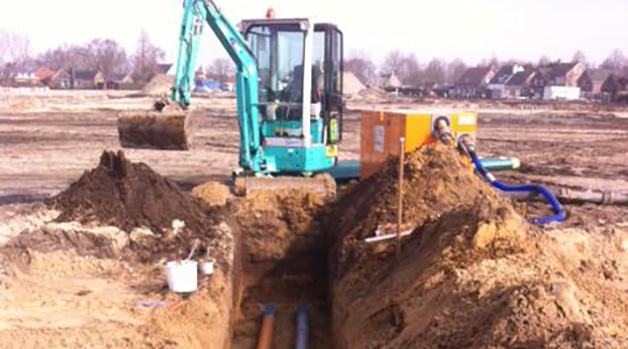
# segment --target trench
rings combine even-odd
[[[285,248],[283,257],[276,260],[260,259],[255,248],[247,248],[247,242],[242,243],[242,295],[236,299],[234,306],[236,317],[232,335],[232,349],[245,349],[256,348],[262,322],[262,305],[273,305],[275,309],[275,317],[271,347],[278,349],[295,347],[297,334],[296,327],[296,307],[304,304],[308,306],[309,314],[309,327],[308,348],[333,348],[328,270],[328,243],[318,223],[313,223],[305,233],[301,233]],[[273,244],[273,237],[269,236],[262,239],[268,244]],[[246,241],[246,230],[240,238]]]

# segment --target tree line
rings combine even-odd
[[[361,51],[351,53],[344,63],[345,70],[352,73],[363,83],[367,85],[375,85],[379,83],[379,79],[383,76],[395,75],[403,85],[412,87],[439,86],[446,84],[453,84],[458,80],[468,67],[464,60],[458,59],[449,62],[443,59],[434,58],[422,64],[414,53],[396,50],[387,54],[383,62],[378,65],[365,53]],[[597,68],[609,70],[628,75],[628,59],[620,49],[615,49],[602,63],[598,65],[588,60],[582,50],[575,51],[571,61],[579,61],[589,68]],[[480,61],[478,66],[492,66],[496,68],[508,64],[519,64],[523,66],[543,66],[553,62],[549,57],[543,56],[536,62],[512,59],[503,61],[494,56]]]
[[[164,51],[152,43],[146,31],[141,32],[134,52],[130,54],[115,40],[98,38],[84,44],[63,45],[34,56],[30,51],[30,42],[28,38],[19,34],[0,30],[0,83],[8,81],[21,71],[43,67],[53,70],[68,68],[79,70],[100,70],[106,78],[132,73],[135,82],[147,82],[156,72],[158,63],[164,58]],[[396,50],[389,53],[381,64],[377,64],[363,51],[352,52],[344,63],[345,70],[354,74],[362,82],[367,85],[377,85],[382,75],[394,74],[403,85],[417,87],[442,85],[455,83],[467,68],[467,64],[461,59],[451,61],[435,58],[421,63],[414,53]],[[591,69],[595,67],[621,72],[628,75],[628,59],[620,49],[616,49],[599,65],[589,61],[581,49],[574,53],[572,60],[581,62]],[[223,58],[216,58],[204,69],[199,67],[199,71],[213,74],[222,83],[235,73],[233,63]],[[496,56],[480,61],[479,66],[492,66],[496,68],[504,64],[534,65],[533,62],[517,60],[500,61]],[[541,66],[552,62],[548,56],[542,56],[536,64]]]
[[[100,38],[94,39],[84,44],[65,44],[37,55],[31,55],[29,38],[15,33],[0,31],[0,82],[7,82],[21,71],[32,70],[43,67],[56,71],[63,68],[78,70],[98,70],[108,79],[132,73],[134,80],[138,82],[146,82],[156,73],[159,62],[163,59],[165,54],[163,50],[152,43],[146,31],[141,32],[134,52],[129,54],[122,45],[112,39]]]

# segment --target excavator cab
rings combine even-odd
[[[323,171],[334,166],[337,159],[337,144],[341,141],[343,108],[342,88],[343,66],[343,33],[333,24],[313,24],[307,19],[266,19],[243,21],[241,27],[242,33],[257,61],[259,80],[258,86],[262,144],[269,172],[274,172],[273,167],[284,173],[313,173]]]
[[[194,122],[190,122],[191,92],[194,87],[195,72],[200,40],[206,23],[233,61],[237,71],[236,76],[237,117],[240,134],[239,153],[239,170],[233,173],[238,177],[245,178],[282,176],[305,177],[329,171],[336,165],[338,157],[338,145],[342,137],[343,103],[343,34],[334,24],[315,23],[308,19],[274,19],[244,20],[238,29],[223,14],[213,0],[184,0],[184,10],[181,28],[175,85],[168,97],[155,104],[155,110],[129,113],[120,116],[117,124],[122,147],[157,149],[188,150],[192,144],[191,139]],[[275,182],[280,187],[286,187],[285,182]]]

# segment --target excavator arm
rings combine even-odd
[[[258,78],[257,63],[244,38],[220,10],[212,0],[185,0],[180,35],[180,39],[174,88],[171,90],[169,103],[176,103],[184,112],[152,112],[142,115],[124,115],[118,122],[121,142],[124,147],[170,149],[188,149],[190,145],[190,123],[188,122],[191,93],[195,85],[195,74],[200,43],[206,22],[236,66],[237,115],[240,129],[240,165],[245,171],[260,172],[264,164],[261,152],[260,127],[258,107]]]
[[[260,148],[260,139],[258,109],[258,74],[256,61],[245,40],[239,32],[223,14],[212,0],[186,0],[182,22],[175,83],[170,98],[186,110],[190,103],[190,94],[193,87],[200,39],[203,33],[203,25],[205,21],[237,67],[236,81],[237,101],[237,111],[240,130],[240,165],[243,169],[256,172],[260,170],[260,157],[256,158]]]

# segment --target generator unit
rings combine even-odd
[[[404,137],[404,152],[410,152],[425,144],[430,144],[436,142],[437,138],[442,136],[441,128],[446,127],[454,143],[461,137],[470,137],[475,140],[477,133],[477,115],[473,113],[450,111],[429,112],[423,111],[397,110],[390,111],[378,110],[362,110],[361,115],[361,144],[360,167],[360,180],[364,180],[378,171],[382,164],[392,155],[399,155],[401,150],[400,139]]]

